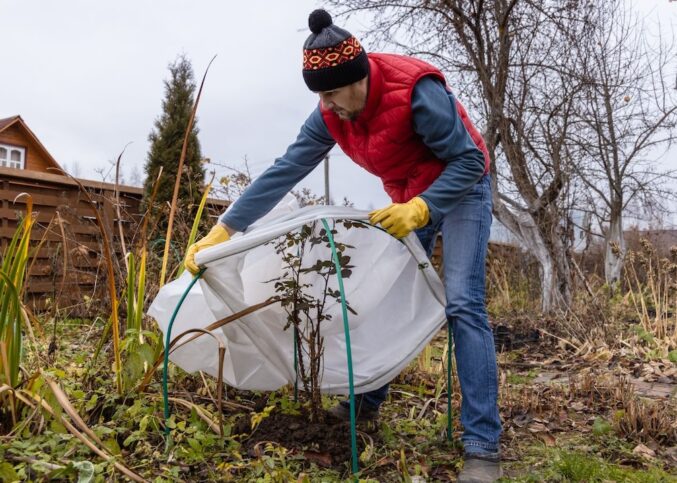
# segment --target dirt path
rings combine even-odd
[[[655,399],[673,399],[677,402],[677,383],[669,382],[648,382],[639,378],[629,378],[628,381],[633,387],[637,395]],[[538,374],[532,381],[533,384],[564,384],[569,382],[569,372],[546,370]]]

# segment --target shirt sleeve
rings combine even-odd
[[[439,159],[447,164],[440,176],[419,196],[424,199],[429,209],[431,223],[435,224],[445,215],[450,212],[483,176],[485,168],[484,155],[471,138],[457,111],[455,98],[440,80],[430,77],[425,77],[416,84],[412,96],[412,112],[415,132],[420,135],[423,141]]]
[[[312,171],[322,160],[335,144],[335,140],[330,135],[318,107],[311,114],[302,126],[295,142],[289,146],[285,154],[275,160],[274,164],[258,177],[251,184],[229,210],[220,217],[219,221],[238,231],[243,231],[251,224],[266,214],[300,181]]]

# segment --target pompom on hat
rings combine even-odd
[[[316,9],[309,15],[308,23],[311,33],[304,43],[303,50],[303,77],[305,82],[310,90],[316,92],[333,90],[357,82],[369,74],[369,64],[366,52],[358,40],[347,31],[333,24],[330,14],[322,9]]]

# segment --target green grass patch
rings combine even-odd
[[[539,450],[533,449],[531,453],[508,472],[521,475],[503,479],[503,481],[526,482],[538,482],[542,481],[557,482],[584,482],[589,483],[600,482],[659,483],[677,482],[677,476],[669,474],[659,468],[637,469],[612,463],[600,457],[582,451],[562,449],[548,449],[543,448]]]
[[[527,384],[537,377],[538,372],[534,370],[530,370],[527,374],[518,374],[512,373],[508,374],[506,378],[506,382],[513,385],[522,385]]]

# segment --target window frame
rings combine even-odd
[[[26,148],[21,146],[0,142],[0,148],[4,148],[7,152],[7,157],[0,159],[0,167],[4,167],[16,169],[25,169],[26,161]],[[12,160],[11,157],[13,152],[18,152],[20,156],[20,160],[17,162]]]

